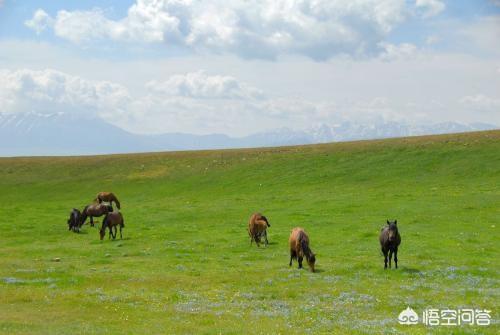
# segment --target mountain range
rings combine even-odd
[[[293,145],[382,138],[412,136],[417,135],[449,133],[496,129],[495,125],[479,123],[465,124],[450,122],[425,125],[413,125],[396,122],[382,122],[374,124],[362,124],[347,122],[331,125],[323,124],[304,130],[297,130],[282,128],[241,137],[232,137],[222,134],[198,135],[179,133],[171,133],[155,135],[146,135],[130,133],[99,118],[81,117],[70,113],[42,114],[33,113],[19,114],[0,114],[0,156],[76,155],[84,155],[118,153],[185,150],[237,148]]]

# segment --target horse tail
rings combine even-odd
[[[116,205],[118,209],[121,209],[120,203],[118,199],[117,199],[115,195],[114,200]]]
[[[108,215],[107,213],[104,217],[102,224],[102,228],[104,229],[108,224]]]

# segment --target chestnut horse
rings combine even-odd
[[[268,221],[266,217],[260,213],[255,213],[251,215],[248,224],[248,233],[250,237],[251,241],[251,246],[254,240],[259,247],[262,236],[264,239],[266,247],[268,243],[267,234],[267,228],[271,226]]]
[[[121,209],[120,203],[116,196],[113,193],[109,192],[102,192],[98,193],[95,199],[95,201],[99,203],[106,202],[112,204],[114,201],[118,209]]]
[[[304,255],[312,272],[316,271],[315,270],[315,260],[316,262],[315,254],[311,250],[309,246],[309,239],[307,233],[301,228],[297,227],[292,230],[289,240],[290,252],[290,259],[289,266],[292,266],[292,260],[297,259],[299,264],[298,269],[302,268],[302,263]]]

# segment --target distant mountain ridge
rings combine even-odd
[[[34,113],[16,114],[0,114],[0,156],[72,155],[81,155],[159,151],[214,149],[277,146],[322,143],[328,142],[435,134],[497,129],[497,126],[489,124],[463,124],[452,122],[424,125],[411,125],[395,122],[388,122],[368,125],[348,122],[332,125],[323,124],[304,130],[293,130],[286,127],[236,138],[221,134],[201,135],[178,133],[171,133],[156,135],[143,135],[130,133],[99,118],[88,118],[62,113],[46,115]]]

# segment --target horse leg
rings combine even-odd
[[[113,239],[115,239],[117,234],[117,228],[115,224],[114,229],[114,234]]]
[[[397,255],[398,250],[397,246],[394,251],[394,257],[395,267],[397,270],[398,266],[397,264],[398,260]]]
[[[268,244],[267,233],[268,232],[264,231],[264,235],[265,243],[266,247]]]
[[[94,217],[90,216],[90,224],[92,228],[94,225],[93,218]]]
[[[388,251],[383,249],[382,252],[383,250],[384,258],[384,269],[388,268],[387,267],[388,259]]]
[[[290,259],[289,266],[292,266],[292,262],[293,258],[297,257],[296,256],[295,252],[292,248],[290,251]]]
[[[300,270],[302,268],[302,264],[303,258],[302,256],[299,256],[298,259],[299,266],[298,267]]]
[[[393,251],[392,247],[389,251],[389,268],[393,267],[391,265],[393,255]]]

